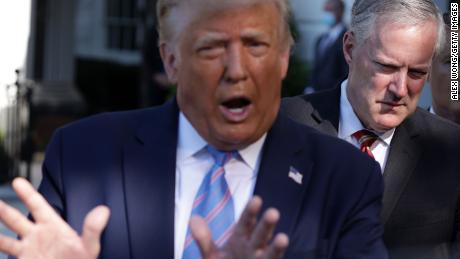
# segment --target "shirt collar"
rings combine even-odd
[[[341,85],[340,106],[340,110],[339,129],[338,134],[339,138],[344,139],[351,138],[351,135],[357,131],[365,128],[361,122],[358,118],[351,105],[348,99],[347,92],[346,90],[348,85],[348,79],[343,81]],[[387,145],[390,145],[392,137],[393,137],[395,129],[394,128],[382,133],[372,131],[379,137],[381,141]]]
[[[178,161],[183,161],[188,158],[195,155],[206,147],[207,143],[199,134],[181,111],[179,114],[179,133],[177,157]],[[267,133],[266,133],[255,142],[244,148],[238,151],[240,156],[247,165],[253,170],[255,170],[260,159],[261,150],[265,141]]]
[[[179,126],[178,137],[179,135],[178,142],[177,157],[178,161],[182,161],[194,155],[203,149],[207,145],[206,141],[202,138],[181,111],[179,114]]]

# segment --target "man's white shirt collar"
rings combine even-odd
[[[366,128],[364,126],[358,118],[351,105],[348,99],[347,92],[348,80],[344,80],[341,85],[340,106],[340,114],[339,129],[338,134],[339,138],[348,140],[352,138],[351,135],[357,131],[364,129]],[[383,142],[387,146],[389,146],[392,138],[394,134],[394,128],[383,133],[373,132],[379,136],[379,140]]]
[[[338,137],[350,143],[359,148],[360,146],[357,140],[351,136],[352,134],[360,130],[365,129],[361,122],[358,118],[351,105],[348,99],[346,88],[347,90],[348,80],[345,80],[341,85],[340,107],[340,111]],[[388,157],[390,144],[394,134],[395,130],[394,128],[383,133],[373,132],[379,136],[379,140],[375,141],[371,147],[371,150],[373,154],[375,159],[380,165],[382,171],[383,173]]]

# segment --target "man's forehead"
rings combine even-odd
[[[367,49],[371,56],[376,56],[389,61],[397,63],[400,57],[405,55],[411,53],[413,58],[417,58],[417,62],[420,65],[424,65],[428,64],[435,49],[437,34],[436,23],[427,21],[427,22],[420,24],[409,24],[390,22],[381,23],[375,27],[376,29],[369,39],[366,45]],[[423,45],[432,44],[432,48],[423,48],[424,52],[420,51],[415,54],[414,48],[416,47],[420,48],[421,45],[419,41],[423,38]],[[433,30],[427,29],[429,25],[435,26]],[[408,44],[406,39],[413,39],[413,41]],[[430,32],[433,40],[431,43],[430,39]]]

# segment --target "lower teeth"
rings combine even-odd
[[[234,113],[239,113],[243,112],[243,108],[232,108],[228,110],[231,112]]]

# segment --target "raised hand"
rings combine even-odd
[[[108,208],[104,206],[99,206],[90,211],[85,218],[81,237],[63,220],[37,191],[33,187],[29,182],[21,178],[16,178],[12,184],[14,190],[29,210],[35,221],[31,221],[14,208],[0,201],[0,220],[9,228],[20,236],[20,240],[5,236],[0,235],[0,251],[16,257],[20,259],[38,258],[49,259],[71,259],[84,258],[86,259],[97,258],[100,251],[100,236],[108,221],[110,213]]]
[[[224,246],[219,249],[212,239],[210,230],[203,218],[196,216],[192,217],[190,221],[190,226],[192,234],[196,241],[202,255],[203,259],[277,259],[282,257],[288,245],[289,241],[287,235],[283,233],[278,233],[271,242],[273,235],[273,231],[280,217],[279,212],[273,208],[268,209],[264,214],[260,222],[257,222],[257,216],[260,211],[262,206],[262,199],[256,196],[251,199],[243,212],[241,217],[235,227],[232,235]]]

